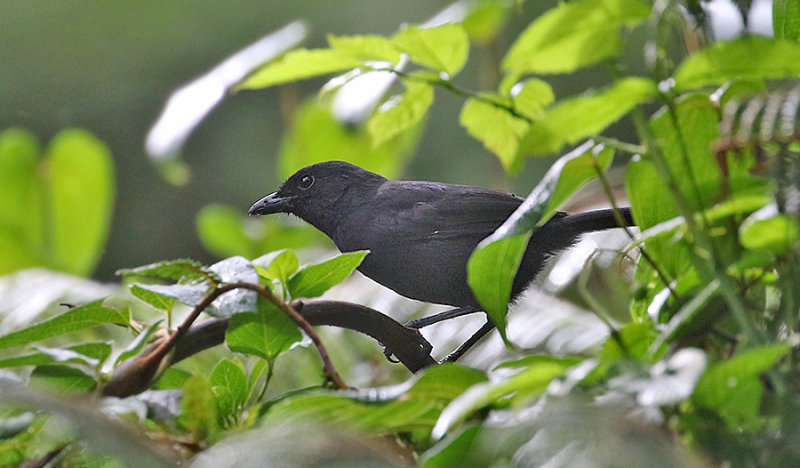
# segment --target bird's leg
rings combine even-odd
[[[441,361],[442,363],[449,362],[454,362],[464,354],[483,337],[493,329],[495,328],[494,323],[490,320],[486,320],[488,321],[467,340],[443,360]]]
[[[405,327],[417,329],[426,327],[445,320],[483,311],[480,307],[472,306],[466,306],[449,310],[436,314],[411,321],[405,324]]]

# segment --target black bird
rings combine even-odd
[[[359,268],[364,275],[404,296],[422,301],[450,305],[460,308],[445,318],[481,310],[480,305],[467,284],[467,261],[479,242],[494,232],[522,203],[523,199],[505,192],[478,187],[419,181],[393,181],[346,162],[328,161],[309,166],[294,173],[278,190],[253,204],[249,211],[250,216],[283,212],[296,215],[329,236],[341,251],[371,250]],[[513,284],[511,298],[515,299],[543,267],[548,257],[573,245],[582,233],[619,227],[611,209],[569,215],[559,212],[533,233]],[[629,209],[620,210],[628,226],[633,224]],[[417,327],[435,322],[422,320]],[[492,329],[489,323],[484,334]]]

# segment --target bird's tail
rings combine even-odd
[[[617,209],[623,223],[621,225],[613,209],[604,209],[584,212],[568,215],[558,220],[558,228],[573,232],[577,234],[621,227],[635,226],[630,209],[626,207]]]

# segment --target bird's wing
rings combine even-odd
[[[480,240],[490,234],[505,221],[522,202],[520,198],[513,195],[488,189],[444,184],[406,183],[391,188],[389,195],[394,202],[394,208],[379,217],[377,221],[383,223],[385,228],[391,229],[397,237],[412,240],[447,239],[468,237]]]

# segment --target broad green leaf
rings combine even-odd
[[[118,270],[117,274],[127,277],[147,277],[189,281],[196,280],[208,280],[210,276],[202,263],[189,259],[172,260],[159,262],[135,268]]]
[[[264,88],[285,83],[314,77],[362,66],[364,61],[356,56],[338,50],[328,49],[297,49],[286,53],[281,59],[269,64],[257,71],[236,87],[240,89],[253,89]]]
[[[760,374],[770,369],[779,359],[790,351],[791,346],[782,343],[742,351],[732,358],[712,364],[698,382],[691,400],[698,406],[714,410],[726,421],[731,428],[753,427],[757,422],[763,390]]]
[[[68,311],[22,330],[0,337],[0,349],[24,345],[79,330],[105,324],[118,324],[127,325],[130,321],[129,313],[102,306],[103,300],[99,300],[88,304],[68,310]]]
[[[131,294],[137,298],[145,302],[160,311],[169,312],[172,308],[174,304],[174,299],[151,291],[143,288],[137,284],[132,284],[130,287]]]
[[[231,418],[236,419],[244,406],[247,396],[247,379],[242,364],[235,358],[233,359],[223,359],[218,362],[212,371],[209,379],[213,395],[214,393],[217,412],[221,422]]]
[[[470,98],[465,103],[460,113],[459,122],[474,137],[478,139],[499,158],[507,172],[516,173],[521,169],[521,161],[516,158],[520,139],[526,134],[531,125],[526,120],[513,116],[508,110],[502,109],[497,106],[475,98]],[[484,98],[489,99],[504,100],[498,96],[484,95]],[[505,104],[510,105],[510,99],[506,99]]]
[[[34,135],[22,129],[9,129],[0,133],[0,201],[0,249],[4,253],[0,258],[0,274],[11,272],[23,268],[38,265],[44,263],[45,245],[44,213],[43,206],[44,186],[38,175],[41,149]]]
[[[506,321],[513,280],[525,251],[533,229],[548,219],[562,203],[583,185],[597,176],[598,172],[607,170],[613,158],[613,150],[600,147],[593,148],[593,142],[588,142],[557,161],[520,207],[490,236],[483,240],[472,254],[468,263],[468,283],[484,309],[494,321],[503,338],[507,340],[505,332]]]
[[[367,128],[371,136],[373,147],[378,147],[403,131],[417,124],[425,115],[433,100],[434,94],[432,86],[426,83],[405,80],[406,90],[403,94],[391,98],[377,109],[370,118],[367,124]]]
[[[303,268],[291,277],[288,284],[291,295],[293,299],[318,297],[333,286],[342,282],[358,267],[369,252],[365,250],[345,253],[325,262]]]
[[[551,86],[547,82],[537,79],[529,79],[514,86],[511,90],[514,108],[519,112],[532,119],[541,119],[544,115],[544,109],[554,102],[555,96]]]
[[[318,162],[334,159],[343,160],[390,178],[399,176],[417,144],[421,125],[411,128],[392,139],[377,147],[373,147],[373,140],[368,130],[362,126],[358,128],[348,127],[337,121],[331,114],[330,109],[315,101],[310,101],[296,112],[292,128],[283,139],[279,163],[281,176],[287,178],[299,169]],[[283,247],[293,247],[289,245],[272,245],[268,250]]]
[[[95,387],[96,383],[95,379],[91,376],[76,368],[62,365],[43,365],[35,368],[30,377],[31,385],[45,387],[48,391],[62,395],[77,395],[86,393]]]
[[[0,417],[0,441],[4,441],[13,437],[27,430],[33,424],[35,416],[34,412],[26,412],[12,416],[7,416]],[[17,447],[18,450],[21,447]]]
[[[514,5],[512,1],[508,0],[481,0],[483,1],[474,2],[469,5],[472,9],[467,16],[461,23],[472,42],[485,45],[491,42],[502,29],[508,18]]]
[[[111,351],[111,346],[107,343],[97,342],[80,344],[64,348],[65,351],[69,351],[76,354],[78,360],[84,363],[88,362],[86,358],[102,363],[107,358]],[[39,352],[18,356],[0,360],[0,368],[18,367],[31,365],[38,366],[55,363],[59,361],[50,353]]]
[[[753,216],[746,219],[740,227],[739,236],[741,244],[747,249],[756,250],[765,250],[779,254],[789,252],[798,241],[798,226],[795,220],[785,215],[774,213],[769,217],[761,217],[757,211]]]
[[[109,231],[114,195],[114,176],[113,161],[109,150],[102,142],[83,130],[72,129],[60,132],[51,142],[47,155],[49,190],[47,205],[50,216],[48,229],[52,244],[52,262],[61,270],[78,275],[86,275],[93,270],[100,257]]]
[[[800,74],[800,43],[783,39],[773,39],[758,35],[750,35],[731,41],[719,41],[687,58],[677,69],[674,76],[677,88],[692,89],[708,85],[716,85],[733,80],[761,80],[795,78]]]
[[[485,375],[478,371],[455,365],[429,367],[421,377],[414,377],[411,382],[416,381],[407,391],[395,395],[390,400],[378,401],[371,399],[367,402],[330,392],[307,393],[288,398],[275,405],[267,414],[264,423],[322,423],[336,427],[381,434],[414,430],[429,431],[445,405],[472,386],[486,381]],[[370,392],[370,396],[382,393],[380,388]],[[408,382],[397,387],[408,386]]]
[[[772,13],[774,35],[778,39],[787,39],[796,41],[800,40],[800,3],[796,0],[773,0],[772,5],[773,10]]]
[[[453,427],[475,411],[489,404],[496,403],[510,395],[517,394],[520,403],[526,403],[531,397],[541,394],[555,377],[563,374],[565,370],[579,362],[577,358],[567,358],[561,359],[550,356],[539,356],[535,359],[532,359],[525,368],[511,377],[498,380],[494,382],[478,383],[457,397],[443,410],[432,431],[432,435],[436,440],[442,437]]]
[[[580,0],[561,3],[538,18],[526,29],[514,43],[503,61],[503,70],[513,70],[519,73],[568,73],[582,67],[596,63],[618,53],[620,29],[625,26],[632,27],[648,18],[651,6],[639,0]]]
[[[332,35],[328,35],[328,42],[331,48],[337,51],[366,60],[375,60],[388,61],[396,64],[400,59],[401,52],[397,48],[390,40],[382,36],[373,35],[338,36]]]
[[[218,431],[216,408],[213,395],[209,381],[203,376],[196,375],[189,378],[184,384],[182,388],[181,413],[178,419],[179,423],[190,432],[196,441],[203,441]]]
[[[461,25],[455,24],[445,24],[440,26],[429,28],[422,28],[414,26],[406,26],[392,38],[392,42],[404,52],[408,54],[414,62],[438,71],[443,71],[453,76],[461,70],[467,61],[469,50],[469,38]]]
[[[302,334],[296,325],[277,308],[259,297],[259,313],[240,313],[232,316],[226,333],[225,342],[232,351],[259,356],[269,361],[273,361],[277,356],[290,349],[297,343],[302,340]]]
[[[624,116],[634,107],[649,100],[657,94],[656,84],[648,79],[635,77],[630,77],[619,81],[609,88],[587,96],[572,97],[560,102],[545,112],[544,117],[536,121],[521,141],[519,151],[521,155],[546,154],[560,151],[565,144],[571,144],[589,136],[596,135]]]
[[[459,427],[445,439],[430,449],[421,454],[419,466],[426,468],[453,468],[457,467],[468,466],[467,461],[477,439],[478,440],[483,428],[476,424],[465,423]]]

